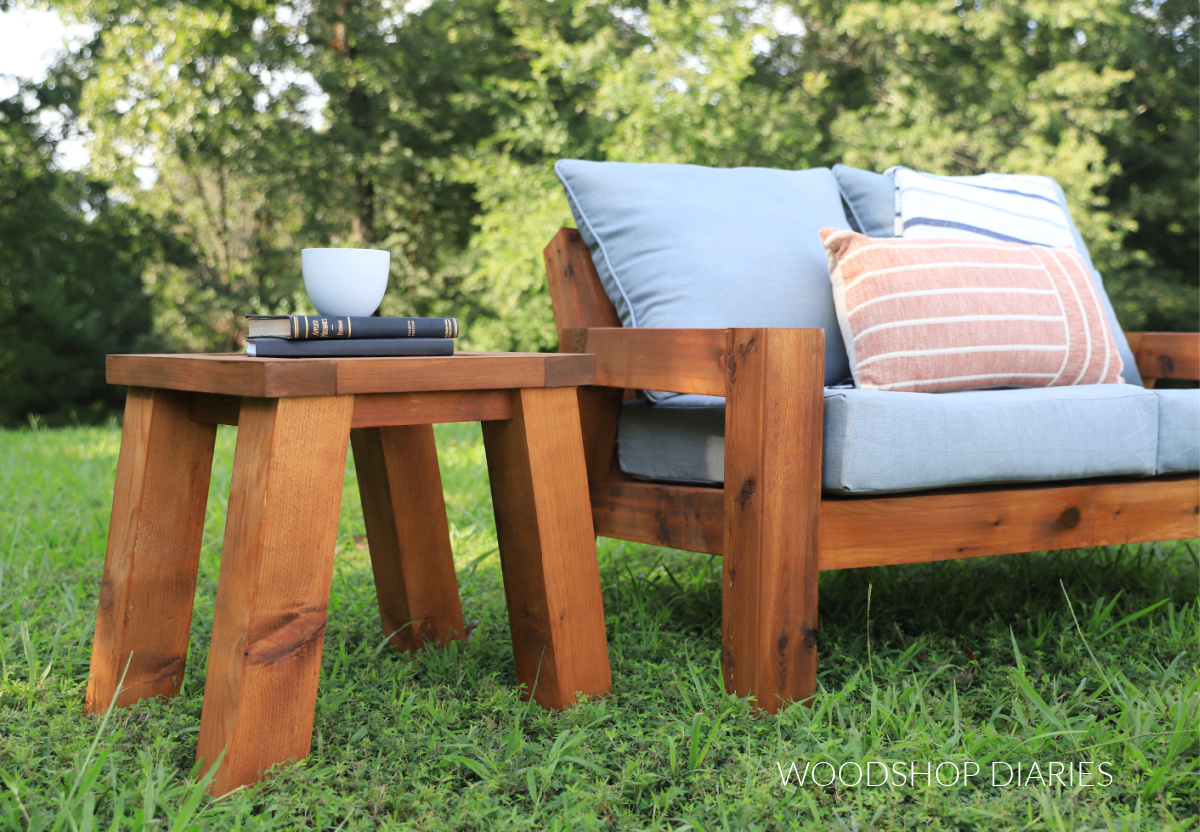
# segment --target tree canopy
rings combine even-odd
[[[390,249],[394,266],[384,314],[457,314],[473,347],[551,349],[556,341],[539,252],[555,230],[572,220],[550,166],[561,157],[801,168],[840,162],[880,171],[893,163],[952,175],[999,171],[1049,174],[1060,182],[1126,328],[1196,329],[1200,246],[1197,16],[1193,4],[1167,0],[945,0],[742,2],[546,0],[229,0],[58,0],[50,6],[96,32],[87,47],[63,59],[44,84],[24,88],[0,110],[1,174],[0,247],[7,259],[0,289],[0,320],[27,321],[18,341],[0,343],[0,372],[38,391],[37,376],[14,355],[72,354],[64,324],[30,323],[28,285],[45,294],[46,319],[81,320],[70,305],[86,305],[109,340],[83,335],[95,355],[140,343],[182,350],[238,349],[243,313],[304,311],[297,250],[304,246],[361,245]],[[89,139],[90,167],[82,176],[55,170],[53,135],[35,115],[48,109]],[[74,399],[52,390],[4,407],[1,418],[10,422],[31,411],[58,412],[101,393],[85,384]],[[42,258],[44,236],[61,234],[52,261]]]

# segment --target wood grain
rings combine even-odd
[[[652,329],[591,328],[567,330],[564,342],[572,352],[596,354],[596,384],[604,386],[725,396],[727,391],[726,370],[726,329]]]
[[[276,397],[332,395],[336,392],[337,375],[336,362],[329,359],[275,359],[250,357],[243,354],[202,354],[198,355],[109,355],[106,359],[107,382],[111,384],[182,390],[238,396]]]
[[[355,396],[352,427],[357,428],[388,426],[413,425],[466,421],[485,421],[512,418],[512,398],[507,390],[476,390],[472,391],[433,391],[429,392],[361,394]]]
[[[564,353],[546,355],[546,373],[543,387],[574,387],[594,384],[596,379],[595,357],[591,355]]]
[[[559,351],[565,353],[587,351],[574,349],[574,336],[567,333],[569,329],[594,327],[609,328],[622,326],[615,308],[605,293],[587,247],[576,229],[562,228],[543,251],[549,288],[559,340]],[[580,387],[578,393],[585,457],[590,482],[607,478],[614,469],[614,453],[623,391],[602,387]]]
[[[106,360],[108,383],[235,396],[268,397],[302,397],[341,394],[502,389],[523,387],[570,386],[595,383],[594,358],[589,355],[567,355],[535,353],[487,353],[463,352],[450,356],[281,359],[251,357],[239,354],[187,355],[109,355]]]
[[[875,498],[826,499],[821,506],[821,569],[832,569],[941,560],[967,557],[1187,538],[1200,535],[1200,483],[1194,474],[1145,479],[1041,485],[995,489],[971,489]]]
[[[404,650],[418,649],[427,643],[445,644],[465,634],[433,430],[429,424],[394,427],[353,429],[351,438],[383,630],[394,647]]]
[[[577,396],[583,437],[585,461],[589,483],[624,476],[616,463],[616,448],[620,411],[625,391],[614,388],[591,386],[577,387]]]
[[[722,669],[728,691],[743,696],[755,695],[758,706],[772,714],[790,703],[809,700],[816,690],[816,646],[824,359],[824,331],[819,329],[731,329],[728,338],[729,405],[726,409],[722,630]]]
[[[547,364],[554,361],[556,368],[549,383],[567,385],[594,382],[592,366],[593,359],[589,356],[560,356],[551,354],[489,353],[462,352],[453,356],[409,358],[374,358],[340,359],[338,363],[338,392],[344,394],[374,393],[404,391],[533,388],[547,386]]]
[[[189,399],[189,415],[194,421],[211,424],[237,425],[241,404],[241,397],[230,395],[192,392],[187,394]]]
[[[197,753],[205,772],[224,750],[226,755],[210,788],[215,795],[258,780],[269,766],[309,754],[353,402],[350,397],[243,399],[239,423]]]
[[[1147,379],[1161,379],[1200,380],[1200,333],[1150,332],[1129,332],[1126,336],[1142,376]]]
[[[723,552],[724,522],[724,497],[722,488],[633,482],[600,481],[591,483],[590,492],[595,530],[597,535],[678,549],[719,555]]]
[[[125,678],[115,704],[123,707],[146,697],[175,694],[179,690],[185,667],[216,427],[195,422],[189,418],[187,394],[133,387],[128,391],[85,706],[88,713],[103,713],[112,702],[124,672]]]
[[[819,564],[822,570],[1177,539],[1200,536],[1200,486],[1195,475],[1170,475],[1146,479],[1093,480],[988,488],[970,488],[877,497],[825,497],[821,504]],[[721,555],[724,508],[722,488],[607,482],[591,485],[594,523],[598,535]]]
[[[577,700],[577,694],[600,695],[611,690],[603,608],[575,392],[568,388],[515,390],[513,419],[482,424],[518,682],[533,699],[547,708],[564,708]]]
[[[552,239],[543,252],[554,316],[561,346],[569,340],[564,331],[571,328],[602,327],[618,327],[622,325],[615,308],[605,293],[591,256],[578,230],[564,227]]]

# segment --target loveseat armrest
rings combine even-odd
[[[563,351],[596,354],[597,386],[726,396],[728,387],[726,357],[729,329],[719,328],[673,329],[659,328],[578,328],[564,330]]]
[[[1154,332],[1127,332],[1126,337],[1137,364],[1140,374],[1148,381],[1160,379],[1172,379],[1200,381],[1200,333]]]

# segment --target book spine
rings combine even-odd
[[[460,332],[457,318],[418,318],[290,316],[291,333],[290,338],[296,340],[379,338],[456,338]]]
[[[369,339],[320,339],[310,342],[269,337],[249,340],[247,352],[258,357],[349,357],[372,356],[415,356],[452,355],[454,350],[453,339],[443,338],[424,339],[419,338]]]
[[[289,317],[291,328],[290,339],[295,340],[340,339],[352,337],[352,325],[351,318],[346,316],[334,317],[293,315]]]

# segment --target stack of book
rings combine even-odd
[[[459,333],[459,324],[456,318],[425,318],[281,315],[247,315],[249,326],[246,354],[251,356],[272,357],[438,356],[453,355],[455,339]]]

